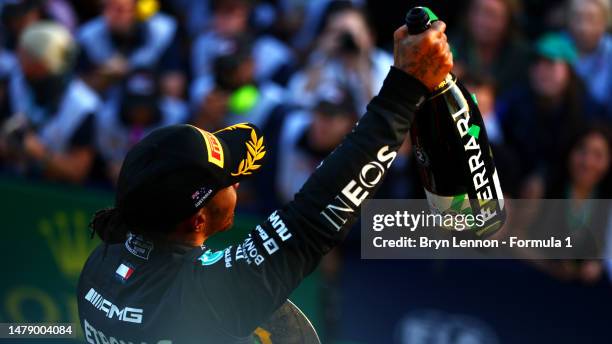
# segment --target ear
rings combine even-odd
[[[194,230],[192,231],[201,232],[206,228],[207,220],[207,215],[204,207],[200,209],[199,210],[199,211],[191,217],[190,222],[190,227]]]

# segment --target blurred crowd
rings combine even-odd
[[[210,131],[239,122],[249,121],[263,128],[271,151],[267,173],[251,189],[252,197],[244,197],[244,204],[258,203],[257,190],[265,191],[270,204],[289,200],[313,169],[340,141],[364,111],[369,100],[379,89],[393,60],[387,38],[377,41],[371,15],[379,5],[364,1],[148,0],[1,0],[0,5],[2,25],[0,59],[0,166],[4,172],[81,184],[112,185],[127,150],[155,127],[186,122]],[[515,197],[608,197],[609,141],[607,127],[612,119],[612,37],[609,33],[610,0],[538,1],[538,8],[514,0],[473,0],[457,11],[454,5],[436,4],[453,24],[448,31],[455,58],[455,73],[476,95],[497,155],[506,192]],[[407,142],[383,192],[395,197],[420,197],[418,181],[411,181],[411,145]]]
[[[527,1],[507,0],[435,1],[412,1],[400,5],[379,1],[289,0],[0,0],[0,173],[92,186],[112,188],[125,154],[135,143],[157,127],[184,122],[211,131],[240,122],[251,122],[264,129],[269,160],[258,179],[241,186],[240,207],[262,214],[289,200],[325,156],[342,140],[365,110],[368,101],[377,93],[393,61],[390,28],[401,25],[404,12],[414,5],[429,5],[449,23],[448,35],[455,58],[454,73],[474,92],[484,117],[505,193],[515,198],[609,198],[612,108],[612,34],[610,0]],[[416,174],[410,143],[407,139],[380,192],[379,198],[419,198],[424,196]]]
[[[504,192],[511,198],[567,198],[577,201],[565,213],[567,232],[601,223],[602,212],[587,200],[612,198],[611,180],[612,128],[612,18],[610,0],[472,0],[468,1],[278,0],[0,0],[0,174],[112,189],[127,150],[153,129],[184,122],[211,131],[240,122],[252,122],[264,130],[268,160],[255,180],[240,184],[240,210],[265,215],[291,198],[324,157],[336,147],[362,115],[369,100],[376,95],[392,63],[392,31],[402,24],[405,12],[414,5],[428,5],[448,23],[447,32],[455,60],[454,72],[476,97],[486,125]],[[379,192],[377,198],[424,198],[408,137]],[[594,283],[601,280],[605,269],[600,260],[544,261],[538,266],[559,279]],[[326,322],[333,324],[338,270],[342,261],[335,250],[321,264],[327,290],[325,294]],[[612,221],[606,217],[607,225],[612,236]],[[608,252],[612,256],[612,240],[608,240]]]

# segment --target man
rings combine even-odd
[[[395,62],[378,96],[374,98],[359,123],[336,150],[322,163],[291,202],[271,214],[265,222],[255,228],[242,243],[214,253],[203,245],[210,236],[228,229],[232,225],[238,182],[259,170],[266,154],[265,143],[256,128],[247,124],[239,124],[212,134],[187,125],[172,126],[157,130],[146,137],[127,154],[119,177],[115,208],[98,212],[92,223],[93,229],[107,244],[94,250],[84,267],[78,286],[79,315],[87,342],[206,343],[251,343],[249,335],[279,307],[306,276],[314,270],[321,258],[343,239],[358,213],[364,199],[372,197],[408,131],[416,110],[431,90],[442,81],[452,67],[452,56],[444,34],[445,24],[437,21],[429,31],[418,35],[408,35],[405,26],[395,32]]]
[[[350,2],[346,1],[332,1],[326,12],[322,31],[313,50],[308,57],[308,62],[304,69],[293,76],[290,80],[288,86],[288,91],[291,102],[299,106],[311,107],[316,99],[316,88],[319,83],[326,82],[337,82],[348,85],[361,115],[370,100],[380,89],[390,66],[393,62],[391,55],[375,46],[374,37],[364,11]]]
[[[11,107],[10,123],[4,127],[0,136],[0,154],[7,162],[7,168],[13,173],[18,173],[71,183],[84,183],[90,178],[95,159],[95,115],[100,105],[100,99],[96,90],[92,74],[82,73],[78,77],[74,77],[74,62],[77,52],[76,45],[70,33],[62,26],[52,22],[42,21],[29,26],[20,37],[17,51],[18,65],[11,73],[9,87]]]
[[[109,75],[123,80],[130,72],[143,69],[156,70],[161,74],[162,93],[169,96],[181,98],[185,82],[181,64],[180,48],[178,50],[177,23],[173,18],[162,13],[138,13],[136,0],[105,0],[102,14],[83,25],[77,33],[78,42],[83,52],[81,59],[85,64],[103,69]]]
[[[358,117],[353,97],[347,87],[331,82],[326,82],[318,87],[316,105],[309,111],[299,110],[291,112],[285,116],[284,121],[279,133],[278,155],[273,163],[277,165],[274,184],[276,193],[282,203],[289,202],[313,172],[321,161],[337,147],[351,130],[357,121]]]
[[[612,34],[608,30],[612,21],[612,16],[611,12],[612,4],[611,0],[567,0],[568,8],[567,23],[569,36],[577,48],[578,57],[573,64],[576,72],[586,85],[593,99],[604,107],[606,118],[601,119],[612,122]]]

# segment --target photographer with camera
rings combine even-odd
[[[331,3],[326,13],[323,28],[314,51],[310,56],[304,69],[293,77],[289,82],[290,99],[297,105],[309,108],[315,105],[315,90],[318,85],[327,82],[349,85],[359,113],[363,112],[369,100],[381,87],[389,67],[393,63],[391,55],[375,47],[373,35],[365,13],[349,1],[337,1]]]
[[[73,68],[77,53],[75,42],[67,29],[60,25],[50,22],[40,22],[30,25],[20,36],[17,52],[20,68],[14,69],[9,82],[9,91],[12,115],[4,123],[0,129],[0,159],[5,161],[6,169],[11,173],[21,174],[77,183],[83,183],[89,176],[96,157],[94,146],[95,114],[100,104],[98,93],[91,87],[98,86],[94,73],[73,78]]]

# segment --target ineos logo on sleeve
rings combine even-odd
[[[385,170],[384,166],[378,162],[374,161],[365,165],[361,170],[360,176],[360,180],[361,184],[368,188],[373,188],[381,179],[384,174]],[[368,172],[375,172],[374,178],[368,179]]]
[[[396,151],[391,151],[388,146],[384,146],[377,152],[376,159],[378,160],[366,163],[360,170],[358,178],[350,180],[342,190],[340,194],[335,197],[332,202],[325,207],[320,213],[335,229],[339,231],[349,218],[361,204],[370,194],[369,190],[375,187],[382,179],[386,171],[391,165],[397,155]]]

